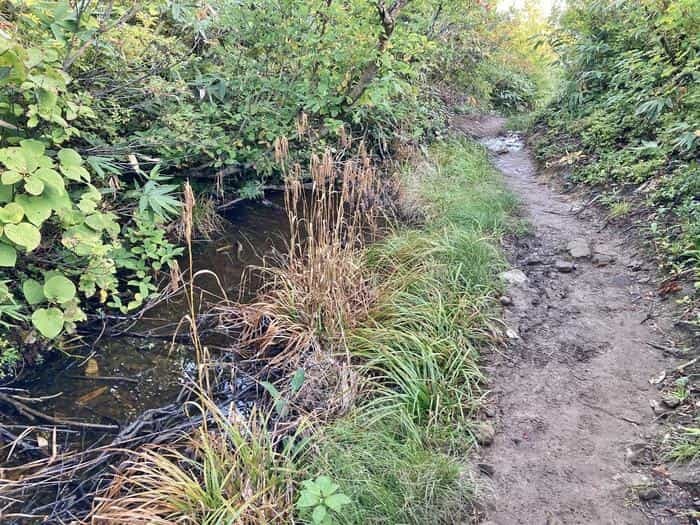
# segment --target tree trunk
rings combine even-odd
[[[350,91],[348,95],[350,102],[350,106],[354,105],[361,97],[371,83],[376,77],[379,71],[378,61],[386,51],[391,37],[394,31],[397,17],[401,9],[407,5],[411,0],[394,0],[393,4],[387,9],[384,0],[378,0],[376,6],[381,22],[382,28],[377,45],[377,56],[365,68],[357,83]]]

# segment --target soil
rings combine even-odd
[[[563,193],[556,179],[542,175],[520,137],[505,134],[502,117],[459,117],[454,125],[481,140],[489,149],[510,190],[519,198],[530,233],[510,242],[507,250],[513,268],[524,272],[507,273],[507,297],[502,298],[510,341],[507,351],[492,357],[486,369],[490,379],[490,407],[486,410],[497,430],[492,446],[482,448],[478,460],[483,475],[479,484],[489,486],[483,498],[485,519],[491,524],[607,524],[690,523],[679,515],[678,507],[693,506],[688,494],[675,489],[665,465],[648,443],[660,433],[659,412],[653,412],[651,403],[661,401],[660,387],[649,381],[665,370],[673,370],[680,362],[659,349],[674,350],[673,316],[655,288],[655,267],[631,238],[605,222],[603,215],[576,196]]]

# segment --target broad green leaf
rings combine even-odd
[[[343,506],[351,503],[351,501],[348,497],[343,494],[334,494],[324,499],[324,504],[328,506],[331,509],[337,512],[341,511]]]
[[[7,224],[4,228],[5,235],[14,243],[25,248],[28,253],[38,247],[41,241],[41,235],[39,229],[32,224],[25,222],[17,224]]]
[[[57,211],[63,209],[72,207],[71,197],[65,189],[60,189],[53,186],[46,186],[44,191],[41,197],[43,197],[52,209]]]
[[[21,141],[20,142],[21,148],[37,158],[44,156],[45,150],[45,144],[40,141],[32,139],[26,139]]]
[[[0,177],[0,181],[1,181],[3,185],[11,185],[21,180],[22,180],[22,176],[18,171],[7,170],[9,171],[4,171]]]
[[[24,188],[26,192],[32,195],[41,195],[44,189],[44,183],[38,176],[32,175],[25,180]]]
[[[333,493],[338,489],[338,485],[334,484],[330,478],[326,476],[319,476],[316,480],[316,484],[319,488],[324,496],[327,496]]]
[[[297,507],[301,508],[305,508],[314,507],[319,504],[321,500],[318,495],[314,494],[307,490],[303,490],[297,502]]]
[[[36,91],[37,103],[39,112],[42,117],[46,118],[51,116],[56,105],[58,98],[57,93],[43,88],[38,88]]]
[[[315,507],[312,514],[312,518],[315,524],[323,524],[327,516],[327,509],[324,505],[320,505]]]
[[[72,281],[61,275],[55,275],[46,281],[43,287],[43,293],[49,301],[60,303],[64,303],[74,298],[76,293],[76,288]]]
[[[40,168],[33,174],[40,178],[44,183],[53,187],[60,191],[65,190],[65,185],[64,180],[60,173],[54,169],[48,168]]]
[[[20,195],[16,196],[16,202],[21,205],[28,220],[36,226],[41,226],[41,224],[51,216],[52,210],[52,205],[46,194],[35,197],[34,196]]]
[[[64,319],[62,311],[57,308],[42,308],[35,311],[32,316],[32,323],[42,335],[50,339],[52,339],[59,335],[63,327]]]
[[[24,216],[24,211],[23,207],[19,204],[15,202],[10,202],[0,209],[0,222],[5,223],[11,223],[16,224],[20,222]]]
[[[69,148],[65,148],[58,151],[58,158],[62,167],[80,166],[83,164],[83,160],[79,154],[73,149]]]
[[[14,267],[16,263],[17,255],[15,248],[9,245],[4,243],[0,243],[0,267]]]
[[[61,172],[69,179],[75,181],[83,181],[90,182],[90,174],[84,167],[77,165],[63,166],[63,164],[60,168]]]
[[[22,149],[18,147],[10,147],[8,148],[0,149],[0,162],[2,162],[8,170],[14,171],[22,173],[26,173],[29,171],[27,165],[25,155],[22,153]]]
[[[22,287],[23,293],[27,301],[30,305],[34,305],[43,302],[45,298],[43,287],[39,282],[33,279],[28,279],[22,283]]]

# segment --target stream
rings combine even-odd
[[[147,410],[163,406],[176,400],[186,378],[196,373],[193,349],[185,344],[173,344],[172,335],[177,324],[186,313],[184,294],[180,294],[149,309],[137,323],[130,327],[126,335],[117,337],[104,335],[75,350],[73,356],[56,354],[47,357],[47,362],[14,387],[25,389],[27,397],[44,399],[35,408],[55,418],[78,420],[90,423],[123,426]],[[248,278],[242,280],[248,268],[262,263],[265,256],[284,248],[289,231],[287,216],[282,206],[280,194],[265,203],[244,201],[224,215],[224,231],[216,233],[215,239],[196,241],[193,247],[193,271],[208,270],[216,274],[218,281],[208,273],[198,277],[196,285],[202,290],[218,297],[222,296],[221,287],[229,298],[252,298],[260,284]],[[102,437],[99,432],[78,433],[83,447]],[[186,268],[189,264],[182,260],[181,267]],[[77,442],[75,433],[70,441]]]

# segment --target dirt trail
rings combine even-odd
[[[486,497],[486,519],[495,524],[619,524],[676,523],[662,513],[653,518],[648,509],[644,512],[632,487],[643,483],[650,470],[631,464],[626,449],[638,447],[659,431],[649,402],[660,397],[649,378],[676,364],[648,343],[668,346],[670,319],[660,309],[653,284],[653,266],[637,252],[632,241],[605,224],[600,215],[575,198],[558,192],[537,170],[529,152],[517,138],[492,140],[503,128],[504,120],[491,117],[476,122],[465,118],[456,124],[467,132],[476,132],[493,153],[495,165],[502,171],[508,186],[519,199],[533,233],[513,243],[509,256],[516,271],[508,273],[508,294],[513,302],[505,308],[507,325],[514,331],[510,349],[489,365],[496,433],[493,445],[482,450],[482,470],[489,471],[492,490]]]

